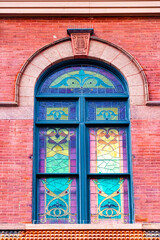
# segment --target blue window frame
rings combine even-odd
[[[129,108],[129,97],[127,84],[123,76],[114,68],[104,63],[93,60],[80,59],[63,62],[53,66],[41,75],[35,87],[34,148],[33,183],[33,223],[100,223],[102,222],[133,223],[132,179],[130,129]]]

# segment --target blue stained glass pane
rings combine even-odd
[[[39,180],[39,223],[51,224],[52,223],[68,223],[72,224],[77,223],[77,188],[76,179],[72,178],[44,178]]]
[[[63,69],[58,70],[45,78],[43,83],[39,92],[41,94],[83,94],[97,94],[102,93],[100,94],[113,93],[124,93],[126,92],[119,78],[114,74],[108,70],[105,69],[101,67],[83,64],[79,64],[75,66],[77,67],[71,66],[67,67]]]
[[[126,103],[122,101],[117,102],[115,101],[102,101],[98,100],[96,101],[88,101],[87,118],[87,120],[91,120],[89,121],[96,120],[126,120]]]
[[[128,183],[127,179],[123,178],[109,178],[103,179],[91,179],[90,182],[90,203],[91,223],[123,223],[129,223],[129,206],[128,199],[129,201],[128,190]]]
[[[52,101],[40,102],[39,105],[39,116],[38,120],[76,120],[78,119],[77,112],[77,105],[76,101],[70,101],[61,100],[57,101]]]

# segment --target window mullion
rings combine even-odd
[[[80,99],[80,122],[81,122],[79,126],[80,130],[79,141],[80,153],[80,157],[79,161],[80,163],[79,167],[80,173],[79,179],[80,197],[80,223],[88,223],[87,214],[87,205],[88,207],[87,200],[87,194],[88,196],[87,189],[87,170],[86,153],[87,149],[86,148],[86,134],[85,132],[86,130],[84,122],[85,112],[85,104],[84,99],[82,96]]]

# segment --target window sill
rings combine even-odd
[[[75,225],[69,224],[9,224],[5,223],[7,224],[0,224],[0,229],[3,230],[86,230],[84,229],[88,230],[92,229],[97,230],[120,230],[124,229],[125,230],[160,230],[160,223],[144,223],[124,224],[81,224],[73,224]]]

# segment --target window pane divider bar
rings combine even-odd
[[[96,96],[97,95],[89,96],[85,96],[83,97],[87,100],[93,100],[96,99],[94,100],[100,99],[98,100],[103,100],[106,99],[104,100],[110,99],[114,100],[115,98],[115,100],[119,99],[117,100],[122,99],[128,99],[129,97],[129,95],[125,94],[127,95],[110,95],[108,94],[106,95],[102,96],[104,95]]]
[[[43,120],[45,121],[36,121],[35,124],[38,125],[65,125],[66,126],[67,125],[78,126],[80,122],[78,121],[52,121],[46,120],[48,121]]]
[[[129,178],[130,176],[130,174],[128,173],[91,173],[87,174],[89,178],[95,178],[110,177],[124,177]]]
[[[75,95],[69,96],[68,94],[60,96],[60,94],[56,95],[52,96],[54,95],[38,95],[40,94],[36,95],[36,98],[39,99],[65,99],[63,98],[72,99],[77,99],[81,97],[82,96],[88,100],[89,99],[105,99],[103,98],[108,99],[128,99],[129,97],[129,95],[127,94],[114,94],[116,95],[112,94],[107,94],[107,96],[104,94],[103,96],[101,93],[99,97],[97,93],[97,96],[95,93],[93,96],[89,95],[78,95],[77,93],[75,97]]]
[[[53,95],[55,96],[51,95],[36,95],[36,98],[39,99],[55,99],[56,101],[59,100],[63,99],[67,99],[67,101],[74,100],[76,100],[80,97],[76,96],[72,96],[64,95],[63,96],[57,95],[59,96]]]
[[[76,178],[80,175],[76,173],[38,173],[35,175],[39,178],[46,177],[76,177]]]
[[[112,121],[107,121],[109,120],[103,121],[104,120],[100,121],[86,121],[85,124],[88,125],[124,125],[128,126],[130,123],[131,122],[126,120],[122,121],[116,121],[118,120]]]
[[[42,120],[42,121],[40,120],[38,121],[36,121],[35,124],[38,125],[74,125],[76,126],[80,124],[80,122],[78,121],[62,121],[64,120],[58,121]],[[103,120],[101,121],[88,121],[84,122],[86,126],[87,125],[127,125],[127,127],[130,123],[131,122],[126,120],[122,121],[116,121],[118,120],[112,121],[107,121],[109,120],[103,121]]]

